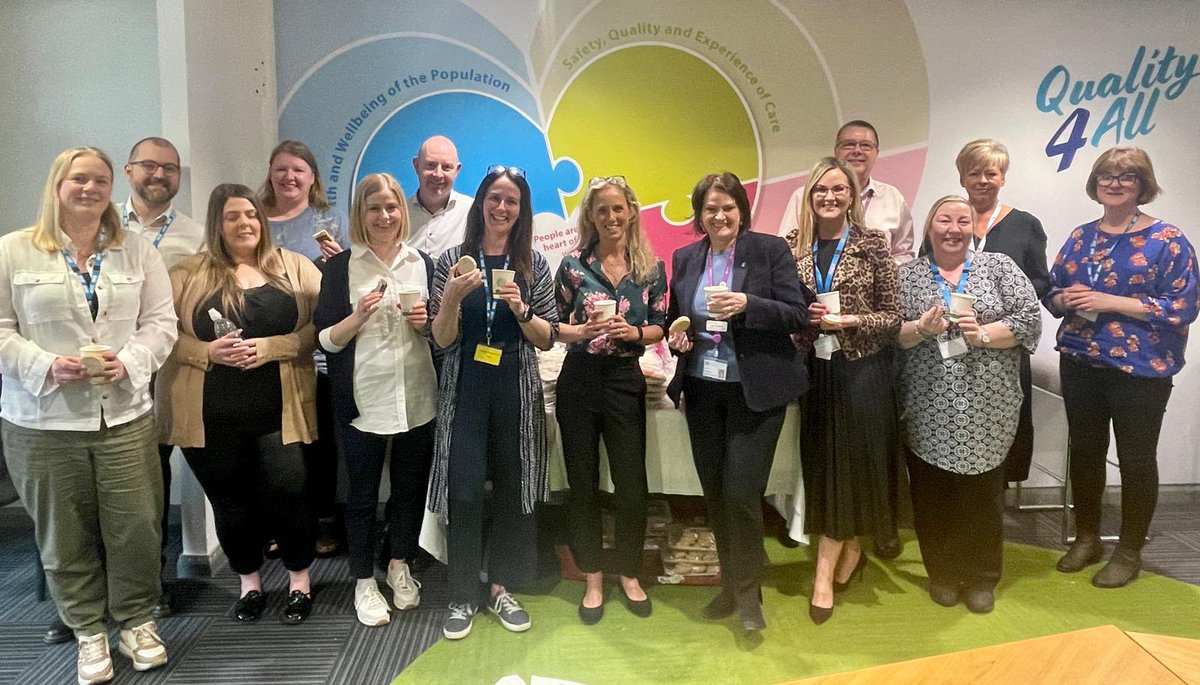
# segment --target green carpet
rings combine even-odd
[[[768,684],[1108,624],[1127,630],[1200,638],[1200,587],[1145,573],[1133,584],[1120,590],[1100,590],[1089,585],[1090,571],[1064,576],[1053,569],[1059,552],[1012,543],[1005,546],[1004,574],[992,615],[971,615],[963,606],[944,608],[931,603],[925,591],[925,572],[914,540],[908,538],[904,554],[895,562],[870,561],[862,579],[838,598],[833,618],[821,626],[812,625],[806,613],[813,568],[808,548],[788,549],[768,540],[772,565],[763,591],[767,628],[758,641],[741,636],[735,617],[715,622],[703,620],[699,613],[716,589],[662,585],[650,588],[655,613],[649,619],[637,619],[618,601],[619,586],[610,586],[605,618],[595,626],[583,626],[575,614],[583,584],[561,581],[546,595],[518,595],[532,616],[533,628],[524,634],[509,634],[492,615],[477,615],[473,631],[464,641],[440,641],[410,665],[393,683],[445,683],[490,685],[507,674],[548,676],[593,685],[622,684],[729,683]]]

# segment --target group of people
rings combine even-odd
[[[170,207],[181,174],[178,152],[161,137],[138,142],[124,169],[135,194],[121,206],[111,204],[114,164],[96,148],[71,148],[53,162],[35,226],[0,237],[0,426],[12,474],[29,512],[58,613],[77,638],[79,683],[101,683],[113,677],[105,620],[121,622],[119,649],[139,671],[161,666],[168,654],[156,627],[167,458],[177,445],[212,503],[218,540],[241,584],[233,618],[257,621],[268,603],[260,575],[266,550],[275,546],[290,577],[281,621],[300,624],[313,610],[310,567],[317,549],[317,522],[330,516],[339,455],[347,475],[344,519],[357,618],[372,627],[421,602],[413,565],[423,524],[432,518],[444,524],[451,596],[444,637],[465,638],[483,607],[511,632],[529,629],[530,615],[513,593],[537,572],[537,505],[549,497],[547,426],[537,351],[566,345],[555,408],[568,476],[568,542],[586,581],[577,613],[587,625],[604,617],[606,571],[616,571],[623,604],[639,618],[652,615],[651,599],[640,583],[647,500],[645,383],[638,359],[661,340],[679,357],[667,394],[682,405],[722,572],[721,590],[702,611],[711,620],[735,614],[747,632],[765,629],[760,583],[766,563],[761,502],[789,403],[801,399],[805,531],[819,537],[809,614],[818,625],[831,617],[836,598],[868,565],[862,536],[886,559],[898,555],[897,508],[903,478],[910,480],[915,527],[934,602],[990,612],[1001,569],[1003,488],[1027,475],[1032,444],[1029,358],[1041,334],[1040,302],[1064,320],[1058,335],[1079,535],[1057,567],[1072,573],[1100,560],[1099,515],[1110,421],[1116,431],[1123,486],[1122,540],[1092,583],[1115,588],[1134,580],[1157,494],[1157,432],[1198,306],[1195,252],[1179,229],[1140,210],[1160,192],[1148,156],[1138,148],[1113,148],[1097,159],[1086,187],[1105,215],[1075,229],[1048,270],[1045,233],[1035,217],[999,202],[1010,160],[1004,145],[988,139],[969,142],[956,159],[965,196],[943,196],[929,209],[917,255],[909,207],[897,189],[871,177],[880,142],[873,126],[857,119],[838,130],[832,156],[819,160],[792,198],[779,235],[753,231],[746,187],[728,171],[702,177],[691,194],[696,241],[674,252],[670,276],[641,228],[638,198],[623,176],[597,177],[586,185],[578,214],[578,241],[556,270],[534,249],[531,191],[523,168],[489,166],[473,198],[453,190],[461,166],[452,141],[438,136],[425,141],[413,162],[420,187],[411,197],[385,172],[363,177],[345,216],[328,205],[314,156],[302,142],[285,140],[272,153],[262,189],[224,183],[212,190],[203,227]],[[599,440],[603,439],[614,488],[615,550],[603,553],[599,487]],[[391,477],[386,510],[389,602],[375,579],[378,498],[385,464]]]

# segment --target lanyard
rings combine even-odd
[[[1088,259],[1087,270],[1091,285],[1094,289],[1100,274],[1101,264],[1116,248],[1122,239],[1132,228],[1141,215],[1139,209],[1133,215],[1123,232],[1117,235],[1109,246],[1101,254],[1097,254],[1097,243],[1101,233],[1099,226],[1102,220],[1097,220],[1095,230],[1091,243],[1090,253]]]
[[[931,258],[930,262],[932,275],[941,293],[947,308],[951,306],[951,298],[948,286],[941,274],[937,266]],[[973,261],[969,258],[964,265],[955,292],[960,294],[964,292]]]
[[[830,263],[828,273],[824,275],[821,274],[817,261],[818,243],[814,241],[812,247],[814,279],[816,283],[818,293],[831,292],[834,275],[844,250],[850,230],[849,224],[844,224],[842,234],[838,242],[833,256]]]
[[[990,232],[1001,212],[1002,204],[998,201],[996,206],[991,215],[985,228],[984,236],[980,237],[973,237],[975,252],[983,252]]]
[[[101,269],[101,265],[105,252],[103,251],[99,252],[94,255],[90,279],[83,273],[76,262],[64,247],[61,252],[67,265],[75,274],[79,279],[83,287],[85,296],[90,308],[92,303],[96,298],[96,287]]]
[[[159,230],[156,237],[153,240],[153,246],[157,249],[164,236],[176,217],[176,212],[173,207],[165,219],[163,226]],[[127,202],[121,216],[124,228],[129,229],[129,214],[131,210],[131,206]]]
[[[496,301],[493,295],[490,279],[490,272],[486,267],[485,257],[481,248],[479,255],[479,263],[483,268],[483,276],[486,300],[486,335],[487,345],[491,347],[492,330],[496,307]],[[502,269],[507,270],[509,266],[509,257],[506,253]]]
[[[730,277],[734,260],[734,249],[736,245],[736,238],[730,245],[726,252],[727,257],[722,279],[720,282],[716,282],[713,267],[713,254],[711,244],[708,252],[707,261],[707,266],[709,277],[709,285],[728,284],[730,281]]]

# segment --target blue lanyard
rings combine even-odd
[[[936,265],[931,258],[930,263],[932,275],[940,291],[948,310],[951,304],[951,298],[947,283],[941,275],[937,265]],[[968,259],[964,265],[963,270],[960,276],[955,292],[960,294],[964,292],[967,283],[970,270],[971,270],[972,260]]]
[[[105,252],[103,251],[99,252],[94,255],[90,280],[83,273],[76,262],[64,247],[61,252],[67,265],[75,274],[79,279],[83,287],[86,300],[90,303],[96,299],[96,287],[101,270],[101,265]]]
[[[812,245],[813,271],[818,293],[831,292],[834,275],[844,250],[850,230],[849,224],[844,224],[842,235],[839,240],[829,266],[828,274],[822,275],[817,262],[818,244],[815,240]]]
[[[493,295],[490,280],[490,272],[486,265],[485,257],[481,249],[479,253],[479,263],[483,268],[483,276],[486,300],[486,335],[487,345],[491,346],[492,330],[496,307],[496,301]],[[509,266],[509,257],[506,253],[502,269],[507,270]]]
[[[163,225],[159,230],[156,237],[152,240],[154,246],[156,250],[176,217],[176,212],[173,208],[165,220]],[[124,228],[129,229],[129,217],[130,207],[127,203],[121,215]]]
[[[1116,249],[1122,239],[1132,228],[1141,215],[1139,210],[1134,213],[1123,232],[1115,237],[1111,245],[1098,256],[1097,251],[1097,245],[1101,232],[1099,226],[1102,220],[1097,220],[1092,240],[1086,267],[1091,286],[1094,288],[1100,275],[1102,262]]]

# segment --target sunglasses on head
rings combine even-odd
[[[520,167],[512,166],[508,166],[497,164],[492,164],[487,169],[486,175],[500,174],[507,173],[515,177],[526,178],[526,171]]]

